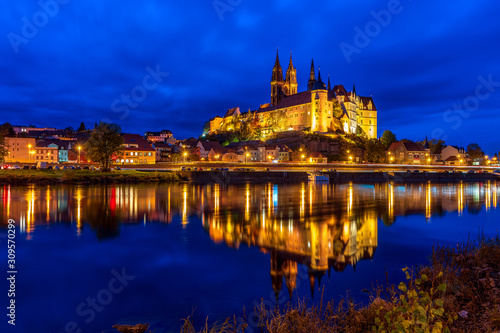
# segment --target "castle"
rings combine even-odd
[[[290,53],[290,62],[284,78],[278,52],[272,72],[271,85],[271,102],[261,105],[258,110],[241,112],[238,107],[229,109],[223,117],[218,116],[210,119],[209,133],[215,133],[238,117],[252,116],[257,121],[264,135],[270,130],[271,122],[279,118],[285,118],[281,127],[281,131],[299,131],[308,130],[312,132],[324,133],[331,132],[358,133],[358,125],[369,138],[377,138],[377,110],[372,98],[359,96],[354,85],[352,91],[348,92],[343,85],[331,86],[329,77],[327,85],[323,82],[319,70],[317,80],[313,59],[311,63],[310,75],[307,86],[308,90],[301,92],[297,92],[298,87],[296,69],[293,65],[292,57]]]

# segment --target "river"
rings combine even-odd
[[[0,186],[0,245],[7,254],[7,223],[12,218],[16,227],[16,332],[111,332],[114,324],[150,323],[155,332],[178,332],[182,319],[190,315],[201,324],[208,315],[210,321],[220,320],[232,315],[243,316],[243,306],[250,321],[254,305],[263,301],[269,306],[306,299],[311,303],[318,303],[320,299],[337,301],[348,293],[358,302],[367,303],[374,282],[385,283],[387,274],[391,283],[403,279],[401,268],[425,263],[435,244],[454,245],[483,233],[487,236],[497,235],[500,225],[500,183],[487,181],[482,183],[400,184],[246,184],[230,185],[210,184],[200,185],[187,183],[93,186],[80,185],[40,186]],[[2,255],[2,274],[6,274],[7,255]],[[2,278],[2,296],[10,288]],[[4,313],[0,327],[7,327]],[[1,308],[8,306],[4,296]]]

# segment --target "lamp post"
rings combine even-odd
[[[185,152],[183,153],[184,159],[184,163],[186,163],[187,152]]]
[[[301,162],[304,162],[304,159],[305,155],[301,155]]]
[[[249,153],[246,153],[245,158],[245,163],[247,163],[247,160],[250,155]]]
[[[82,163],[81,162],[80,155],[81,150],[81,146],[78,146],[78,164]]]
[[[31,144],[28,144],[29,152],[29,161],[31,164]]]

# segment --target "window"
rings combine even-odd
[[[147,154],[149,155],[147,156],[151,156],[151,152]]]

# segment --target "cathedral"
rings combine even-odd
[[[311,132],[322,133],[334,132],[357,133],[358,126],[362,129],[368,138],[377,138],[377,111],[372,98],[359,96],[354,85],[350,93],[341,85],[331,86],[329,77],[327,85],[323,82],[319,70],[317,78],[313,59],[306,91],[298,92],[297,71],[293,64],[291,53],[288,68],[284,77],[278,54],[277,52],[271,79],[271,102],[261,105],[257,110],[244,112],[240,112],[239,108],[228,109],[224,117],[217,117],[210,119],[210,132],[215,132],[228,123],[235,117],[244,116],[250,112],[257,120],[264,133],[269,129],[270,120],[277,116],[286,119],[282,131],[302,131],[307,130]]]

